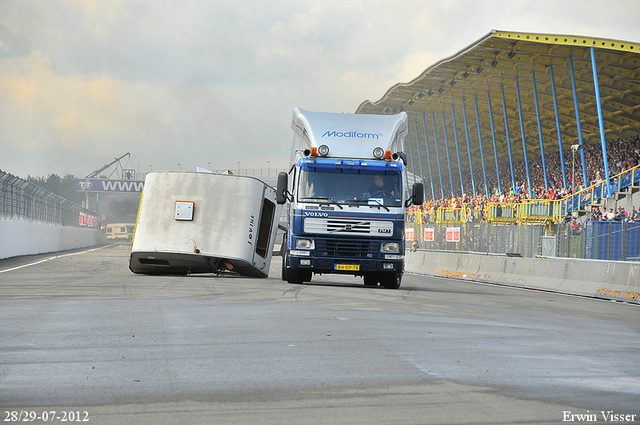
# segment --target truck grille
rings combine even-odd
[[[385,237],[391,237],[393,233],[393,221],[377,221],[344,219],[322,218],[311,218],[307,217],[304,221],[304,229],[305,233],[318,234],[350,235]]]
[[[328,239],[318,238],[316,241],[316,254],[320,257],[324,256],[335,257],[371,258],[377,258],[379,253],[380,248],[379,241],[364,241],[344,239]]]

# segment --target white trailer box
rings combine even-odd
[[[276,190],[258,179],[252,177],[190,172],[152,172],[147,175],[140,203],[133,241],[129,267],[135,273],[158,274],[210,273],[225,270],[233,270],[244,276],[264,277],[268,275],[281,206],[276,203]]]

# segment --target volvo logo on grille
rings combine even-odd
[[[327,218],[329,213],[323,212],[305,211],[304,210],[304,215],[307,217],[320,217]]]
[[[352,231],[352,225],[348,224],[346,226],[345,224],[344,231],[348,231],[348,232]]]

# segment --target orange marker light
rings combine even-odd
[[[318,151],[317,147],[311,147],[311,157],[317,157],[318,155]]]
[[[391,161],[392,157],[392,152],[390,150],[386,150],[388,151],[385,151],[385,154],[384,159],[387,161]]]

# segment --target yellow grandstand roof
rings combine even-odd
[[[374,114],[391,114],[406,110],[409,117],[414,160],[418,162],[416,148],[416,131],[421,148],[421,160],[425,161],[425,123],[432,167],[436,165],[434,142],[436,137],[441,150],[448,144],[454,178],[458,173],[455,145],[457,139],[463,172],[468,170],[467,134],[475,171],[480,159],[475,103],[477,99],[483,150],[486,166],[495,168],[493,142],[494,133],[499,163],[508,163],[507,134],[514,161],[524,159],[519,104],[522,108],[522,120],[529,159],[540,155],[540,132],[546,154],[558,152],[559,148],[553,90],[557,104],[560,136],[564,150],[579,142],[570,61],[573,66],[583,142],[589,144],[601,143],[590,47],[594,48],[605,135],[608,141],[640,135],[640,43],[579,36],[512,32],[492,30],[489,34],[452,56],[428,68],[413,81],[391,87],[379,101],[363,101],[355,113]],[[440,162],[446,166],[445,152],[440,151]],[[466,133],[463,111],[463,101],[467,120]],[[507,125],[503,106],[503,91]],[[539,114],[536,113],[536,96]],[[435,121],[436,135],[432,128]],[[516,82],[519,87],[520,104]]]

